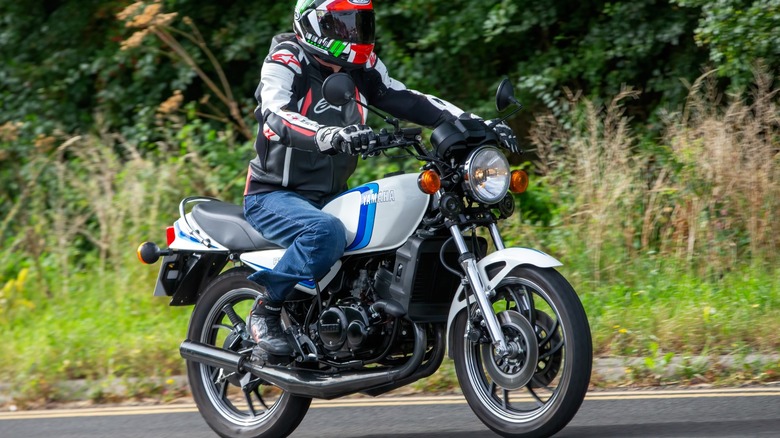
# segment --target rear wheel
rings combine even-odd
[[[216,433],[223,437],[283,437],[289,435],[303,419],[311,402],[310,398],[294,396],[247,373],[240,373],[195,362],[187,361],[187,368],[190,387],[196,404],[203,418]],[[247,316],[252,304],[259,293],[258,285],[246,278],[252,271],[241,267],[223,273],[207,287],[197,304],[191,317],[188,334],[190,340],[234,351],[240,351],[251,347],[251,342],[247,340],[246,331],[236,329],[229,316],[231,312],[243,319]]]
[[[474,412],[486,426],[505,437],[548,437],[562,429],[574,416],[582,403],[589,384],[592,359],[591,337],[585,312],[575,292],[566,280],[555,270],[524,266],[517,268],[499,284],[492,302],[505,338],[511,351],[510,355],[498,355],[492,344],[476,305],[458,315],[453,324],[453,353],[457,376],[465,397]]]

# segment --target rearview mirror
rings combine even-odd
[[[335,106],[341,106],[346,104],[355,99],[355,84],[351,77],[345,73],[334,73],[327,77],[323,83],[322,88],[323,96],[328,103]]]
[[[517,100],[514,95],[514,90],[510,80],[505,77],[500,84],[497,90],[496,99],[496,107],[499,112],[501,112],[507,108],[511,104],[520,104]]]

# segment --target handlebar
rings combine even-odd
[[[380,130],[376,135],[376,143],[371,147],[369,149],[365,155],[369,156],[377,154],[385,150],[398,147],[415,146],[419,145],[421,140],[422,129],[418,127],[413,127],[409,128],[401,128],[393,132],[389,132],[385,129]]]

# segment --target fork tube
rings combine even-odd
[[[494,242],[495,248],[499,251],[505,249],[505,247],[496,222],[489,225],[490,234]]]
[[[475,257],[469,250],[461,233],[460,228],[456,225],[451,225],[450,230],[458,250],[461,256],[468,253],[471,257],[461,258],[460,262],[475,295],[494,346],[499,355],[506,355],[509,351],[497,318],[493,310],[478,269]]]

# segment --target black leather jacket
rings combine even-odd
[[[255,115],[260,125],[255,145],[257,156],[250,162],[245,195],[280,190],[294,191],[321,205],[346,189],[347,180],[356,168],[358,158],[345,154],[327,155],[319,152],[315,139],[317,129],[322,126],[344,126],[366,122],[366,110],[353,102],[343,107],[333,107],[324,100],[321,91],[322,82],[332,71],[309,56],[298,44],[294,34],[290,33],[275,36],[270,51],[263,64],[260,83],[255,93],[258,104]],[[365,67],[349,71],[357,87],[358,99],[396,117],[419,125],[431,127],[448,118],[459,116],[463,111],[443,100],[411,90],[389,76],[383,63],[373,54]]]

